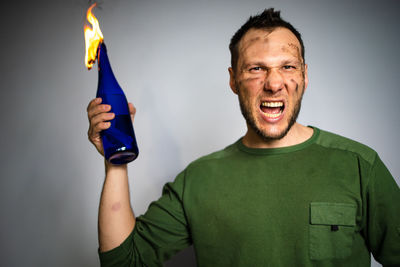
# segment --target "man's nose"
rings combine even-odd
[[[278,71],[280,70],[273,69],[271,69],[267,71],[264,89],[268,91],[276,92],[282,89],[283,89],[284,83],[282,74]]]

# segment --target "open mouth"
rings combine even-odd
[[[284,103],[281,101],[277,101],[271,102],[267,101],[263,101],[260,105],[260,108],[263,113],[266,117],[272,118],[276,118],[280,116],[282,113],[284,109]]]

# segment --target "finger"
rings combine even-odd
[[[101,103],[102,101],[103,100],[99,97],[96,98],[91,100],[88,105],[87,108],[87,112],[89,112],[89,111],[92,107]]]
[[[111,110],[111,106],[107,104],[95,104],[91,106],[88,111],[88,116],[89,120],[93,117],[98,115],[99,114],[109,112]]]
[[[133,123],[134,119],[136,113],[136,109],[132,103],[128,103],[130,113],[132,121]]]
[[[88,138],[90,142],[94,145],[101,155],[104,155],[104,151],[100,134],[101,131],[108,129],[111,125],[111,123],[104,120],[111,119],[115,116],[113,113],[105,113],[112,108],[105,105],[99,105],[103,102],[101,98],[94,98],[88,105],[87,110],[89,121]]]
[[[96,124],[89,128],[88,133],[88,137],[91,142],[95,144],[97,143],[101,144],[100,132],[107,129],[111,126],[111,123],[107,121],[105,122],[103,121]]]
[[[111,126],[111,123],[107,121],[105,123],[104,121],[96,124],[89,128],[88,133],[88,138],[90,142],[92,142],[99,151],[101,154],[102,148],[102,142],[100,132],[107,129]]]
[[[99,132],[104,129],[99,129],[95,128],[100,124],[111,120],[115,118],[115,114],[113,113],[101,113],[97,115],[92,117],[90,120],[90,124],[89,128],[92,128],[94,132]]]
[[[88,132],[88,136],[90,141],[95,144],[96,142],[99,143],[100,141],[100,132],[109,128],[112,124],[107,121],[112,119],[116,116],[112,113],[104,113],[96,116],[91,119]]]

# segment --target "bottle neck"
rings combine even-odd
[[[97,94],[99,95],[109,93],[122,93],[122,90],[117,81],[113,73],[108,56],[106,47],[104,43],[105,42],[102,42],[99,47],[98,54],[98,87]]]

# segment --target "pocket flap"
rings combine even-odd
[[[318,202],[314,202],[310,204],[311,224],[328,225],[335,225],[352,226],[356,225],[356,204],[340,203]]]

